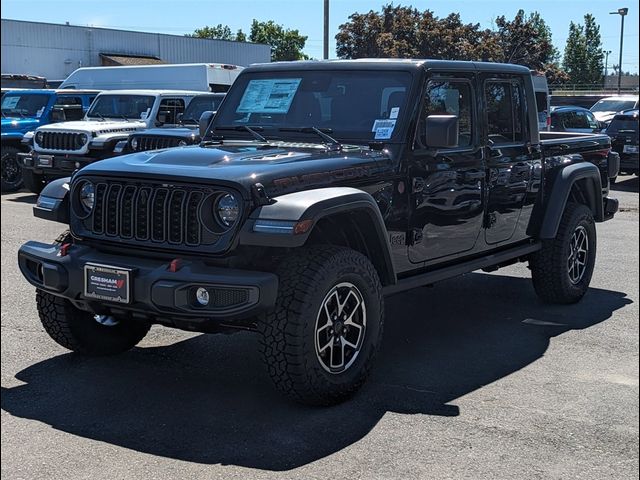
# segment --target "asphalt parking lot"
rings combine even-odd
[[[592,287],[581,303],[573,306],[545,306],[536,299],[524,264],[489,273],[475,273],[388,299],[385,339],[370,381],[352,401],[330,409],[312,409],[291,404],[274,391],[260,361],[254,335],[206,336],[155,327],[138,348],[117,357],[90,359],[71,354],[55,344],[42,330],[36,313],[33,290],[22,278],[16,266],[16,250],[27,238],[50,242],[64,227],[31,217],[35,196],[24,192],[2,196],[2,417],[2,479],[283,478],[379,478],[384,479],[439,478],[563,478],[638,478],[638,274],[639,256],[638,177],[620,177],[613,195],[621,199],[621,211],[612,221],[598,225],[598,258]]]

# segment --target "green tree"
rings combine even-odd
[[[582,86],[597,86],[601,85],[602,79],[603,61],[604,57],[599,30],[599,26],[596,24],[595,19],[591,14],[584,15],[585,25],[577,24],[571,22],[569,28],[569,34],[565,48],[564,53],[563,67],[570,77],[571,83]]]
[[[260,22],[254,19],[252,23],[249,38],[250,42],[263,43],[271,46],[271,60],[276,61],[299,60],[307,58],[303,51],[308,37],[300,34],[298,30],[285,29],[282,25],[278,25],[274,21]]]
[[[207,26],[196,29],[193,34],[186,34],[185,36],[191,37],[212,39],[216,39],[238,41],[244,42],[247,41],[246,35],[240,29],[234,34],[228,26],[220,24],[213,27]]]

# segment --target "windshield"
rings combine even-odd
[[[395,124],[405,117],[407,95],[412,79],[411,73],[395,71],[311,71],[266,72],[241,75],[231,89],[216,115],[214,129],[232,126],[241,127],[234,132],[228,130],[215,132],[224,135],[248,136],[243,126],[258,128],[263,137],[281,139],[292,135],[291,129],[318,139],[318,135],[302,129],[314,127],[338,139],[355,141],[392,140],[399,130]]]
[[[614,117],[614,118],[609,126],[606,131],[607,134],[615,134],[621,131],[625,131],[638,133],[639,129],[638,122],[638,117],[621,116],[619,117]]]
[[[44,94],[18,94],[6,93],[2,98],[1,110],[4,117],[34,117],[39,118],[43,113],[48,103],[51,96]]]
[[[634,100],[601,100],[589,109],[593,112],[618,112],[635,108],[637,102]]]
[[[205,96],[193,98],[185,110],[182,119],[183,123],[198,123],[201,116],[205,111],[216,111],[218,106],[224,97]]]
[[[90,118],[112,118],[145,119],[149,116],[155,100],[155,96],[131,95],[116,95],[106,94],[104,95],[99,95],[92,104],[86,116]]]

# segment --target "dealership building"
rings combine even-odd
[[[50,80],[62,80],[79,67],[156,64],[163,63],[220,63],[247,66],[253,63],[270,62],[270,45],[222,40],[203,39],[184,36],[57,24],[1,19],[1,70],[3,74],[21,74],[43,76]]]

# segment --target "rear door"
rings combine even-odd
[[[431,78],[427,85],[424,103],[418,122],[416,143],[412,159],[409,164],[413,210],[411,221],[411,239],[409,249],[409,258],[412,263],[426,262],[469,251],[474,247],[482,229],[483,207],[483,194],[485,175],[483,152],[480,146],[479,129],[475,121],[478,117],[473,74],[462,75],[457,73],[450,76],[443,74]],[[426,116],[450,113],[458,116],[460,134],[458,147],[449,149],[435,149],[427,147],[428,141],[424,134]]]
[[[526,197],[533,171],[533,159],[541,155],[531,148],[526,110],[526,99],[523,80],[518,76],[505,76],[498,78],[485,77],[483,84],[484,120],[486,140],[487,184],[488,194],[485,221],[485,239],[488,244],[494,244],[511,239],[515,231]]]

